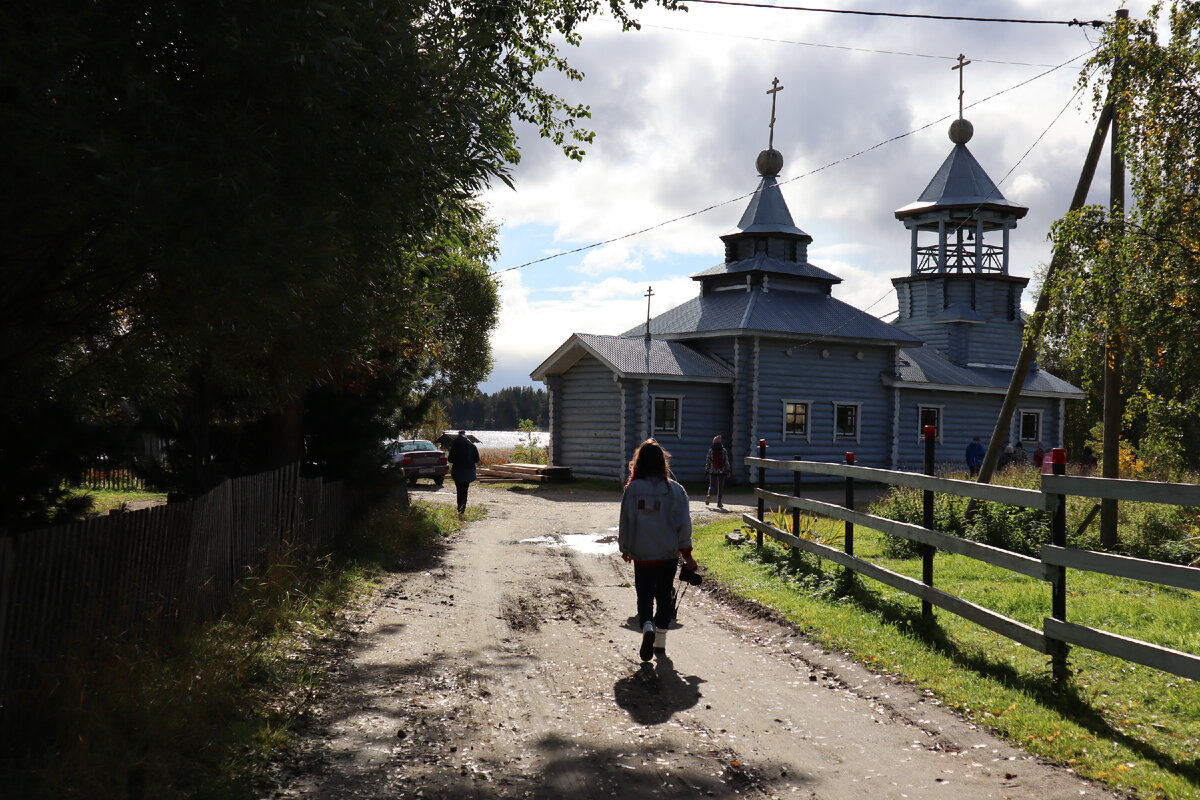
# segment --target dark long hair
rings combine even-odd
[[[670,476],[670,455],[655,439],[650,438],[638,446],[629,464],[629,477],[625,485],[627,486],[634,480],[640,478],[660,477],[665,479]]]

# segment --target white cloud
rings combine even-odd
[[[654,285],[654,314],[695,296],[698,286],[686,276],[720,261],[720,235],[733,229],[757,183],[753,159],[767,145],[771,78],[778,76],[785,89],[778,96],[774,145],[784,153],[783,191],[797,225],[815,237],[809,260],[843,278],[834,295],[863,309],[890,291],[890,279],[908,272],[908,234],[892,212],[917,198],[952,147],[946,135],[948,119],[906,134],[958,111],[958,72],[950,69],[960,51],[972,60],[963,78],[967,113],[976,128],[969,148],[995,181],[1009,199],[1031,207],[1012,239],[1013,273],[1031,277],[1050,252],[1045,237],[1052,221],[1066,212],[1092,132],[1090,98],[1072,99],[1079,66],[1065,68],[1020,87],[1021,83],[1089,49],[1095,33],[1075,27],[928,22],[695,5],[685,15],[648,7],[634,15],[646,24],[643,31],[624,33],[609,19],[588,23],[581,48],[564,48],[567,58],[587,75],[581,84],[546,75],[544,86],[591,109],[596,139],[581,164],[569,160],[522,127],[523,160],[513,173],[516,191],[497,186],[486,198],[506,229],[531,224],[552,234],[519,252],[566,250],[648,229],[647,233],[504,275],[502,323],[493,338],[498,376],[526,374],[574,332],[619,333],[644,321],[646,285]],[[1113,4],[1096,0],[1035,2],[924,0],[904,8],[920,13],[1064,19],[1110,18]],[[1143,16],[1149,0],[1130,2],[1133,16]],[[870,310],[879,315],[895,304],[890,296]],[[1107,182],[1106,160],[1096,175],[1097,186]],[[830,0],[835,7],[858,7],[847,0]],[[1106,191],[1095,190],[1092,199],[1105,203]]]

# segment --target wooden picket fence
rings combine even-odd
[[[932,476],[932,456],[927,457],[927,474],[855,466],[849,453],[846,464],[747,457],[746,464],[758,468],[758,515],[743,514],[745,524],[756,531],[760,547],[764,535],[810,553],[921,599],[923,618],[931,620],[934,605],[1050,656],[1055,677],[1066,678],[1069,646],[1079,646],[1194,680],[1200,680],[1200,656],[1067,621],[1067,569],[1073,569],[1139,580],[1158,585],[1200,591],[1200,568],[1066,547],[1065,505],[1067,495],[1200,507],[1200,485],[1112,479],[1043,474],[1041,489],[1022,489]],[[1051,609],[1041,628],[1030,626],[934,587],[933,554],[935,550],[960,554],[1051,584]],[[936,492],[1048,511],[1052,516],[1052,539],[1036,558],[933,530],[933,496]],[[920,489],[925,495],[924,525],[896,521],[854,510],[854,480]],[[905,576],[854,555],[854,525],[860,525],[917,543],[923,560],[922,579]],[[765,522],[765,503],[792,510],[794,530],[800,510],[844,521],[846,528],[843,550],[793,535]],[[801,473],[845,478],[846,501],[844,506],[799,497]],[[766,470],[785,470],[794,474],[791,494],[766,489]],[[759,449],[765,457],[765,442]]]
[[[229,480],[194,500],[95,518],[0,538],[0,712],[22,693],[32,689],[66,654],[85,655],[117,640],[140,641],[212,619],[228,609],[238,581],[273,564],[283,554],[294,555],[297,548],[313,555],[327,554],[346,529],[353,504],[345,485],[300,476],[298,464],[266,473]]]
[[[144,491],[146,487],[145,480],[130,469],[115,467],[105,462],[96,462],[85,468],[80,484],[84,488],[98,490],[133,491]]]

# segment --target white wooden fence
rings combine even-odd
[[[1067,496],[1101,498],[1200,507],[1200,485],[1067,476],[1060,474],[1043,475],[1040,490],[991,485],[924,474],[863,467],[845,464],[749,457],[746,465],[758,468],[758,515],[744,514],[743,521],[757,532],[760,546],[764,535],[831,561],[921,599],[925,618],[931,618],[931,607],[935,605],[1051,657],[1056,677],[1065,678],[1069,645],[1079,646],[1194,680],[1200,680],[1200,656],[1067,621],[1066,600],[1067,569],[1072,569],[1133,579],[1200,592],[1200,568],[1066,547],[1065,505]],[[1040,630],[934,587],[932,554],[935,549],[976,559],[1051,584],[1052,607]],[[1052,541],[1034,558],[932,529],[933,494],[937,492],[1047,511],[1052,513]],[[852,509],[854,479],[924,490],[926,511],[924,525],[899,522]],[[864,560],[853,553],[853,525],[861,525],[919,544],[924,558],[923,577],[920,581]],[[788,533],[766,522],[764,512],[767,502],[778,508],[791,508],[795,520],[801,510],[846,522],[844,551]],[[799,476],[803,473],[845,477],[848,499],[845,506],[798,497]],[[792,471],[793,493],[769,491],[766,487],[766,470]]]

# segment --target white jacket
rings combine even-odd
[[[692,529],[687,492],[680,484],[672,480],[659,478],[640,478],[631,482],[624,491],[621,506],[618,543],[620,552],[631,556],[635,562],[674,561],[682,549],[690,553],[692,545],[691,535]]]

